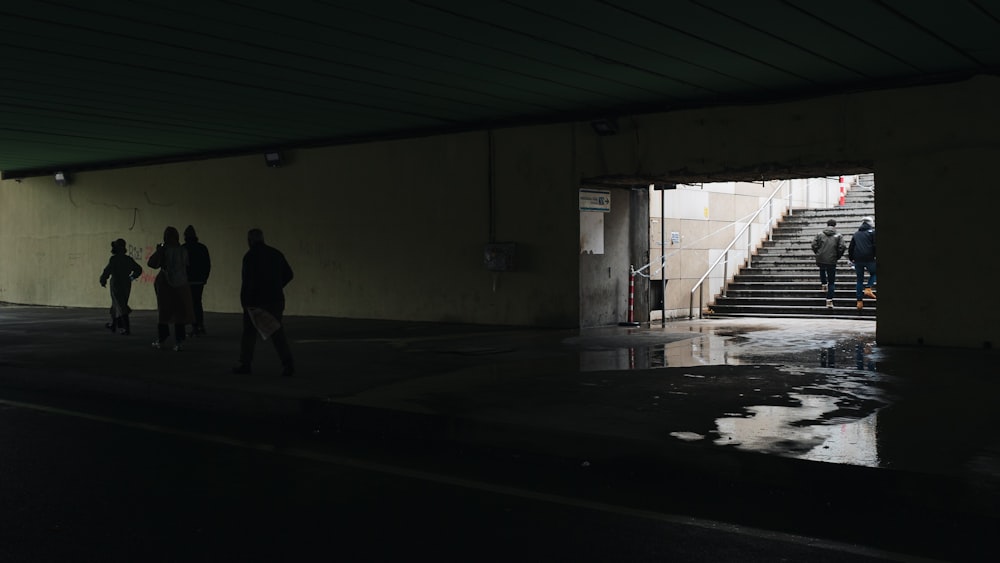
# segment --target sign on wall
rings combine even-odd
[[[579,211],[600,212],[606,213],[610,212],[611,198],[611,192],[608,190],[579,189]]]

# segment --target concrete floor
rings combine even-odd
[[[0,305],[0,389],[58,390],[167,401],[197,399],[235,412],[268,411],[306,417],[337,431],[409,436],[557,456],[588,466],[635,458],[726,479],[775,487],[829,475],[896,495],[887,500],[958,512],[992,520],[1000,515],[1000,440],[992,426],[1000,382],[995,351],[916,348],[882,348],[876,344],[876,322],[855,320],[769,319],[714,319],[577,331],[304,317],[285,319],[298,366],[297,377],[284,379],[270,342],[259,343],[252,377],[228,373],[237,358],[240,323],[238,314],[207,314],[207,336],[189,339],[183,352],[150,349],[156,318],[149,310],[133,313],[133,336],[113,335],[104,328],[105,310]]]

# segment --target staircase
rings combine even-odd
[[[876,301],[865,298],[863,310],[856,309],[856,273],[850,264],[846,253],[838,264],[833,310],[825,307],[825,293],[821,288],[818,269],[810,246],[814,237],[826,227],[827,219],[837,220],[836,229],[844,236],[845,244],[849,244],[851,238],[865,216],[875,217],[874,182],[863,176],[866,181],[852,187],[845,196],[845,205],[832,208],[794,210],[779,221],[772,234],[772,240],[763,242],[751,259],[751,268],[744,266],[727,286],[722,296],[717,296],[715,302],[709,305],[705,317],[768,317],[876,319]]]

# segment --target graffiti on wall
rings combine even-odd
[[[135,281],[143,283],[153,283],[156,276],[156,271],[151,269],[146,265],[149,258],[155,250],[155,245],[140,246],[129,243],[127,246],[127,254],[137,261],[143,269],[141,276]]]

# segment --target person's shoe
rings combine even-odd
[[[871,287],[866,287],[863,291],[864,296],[874,300],[876,299],[876,295]]]
[[[183,351],[183,344],[179,343],[175,345],[172,350],[175,352],[178,352]]]
[[[293,366],[286,366],[283,370],[281,376],[284,377],[291,377],[293,376],[295,371]]]
[[[826,308],[831,309],[834,307],[832,299],[827,299],[826,302]]]
[[[252,373],[250,364],[241,363],[236,366],[232,368],[231,372],[234,374],[244,374],[248,375]]]
[[[161,349],[161,342],[159,341],[153,341],[152,343],[152,347],[155,349]]]
[[[826,284],[821,284],[821,287],[822,291],[826,292],[828,289],[828,285]]]
[[[119,332],[119,334],[124,335],[131,335],[130,330],[126,329],[121,329]]]
[[[864,306],[862,300],[858,300],[857,303],[857,308],[858,310],[862,310]]]
[[[109,322],[109,323],[104,324],[106,325],[104,326],[112,332],[115,332],[116,328],[114,324]]]

